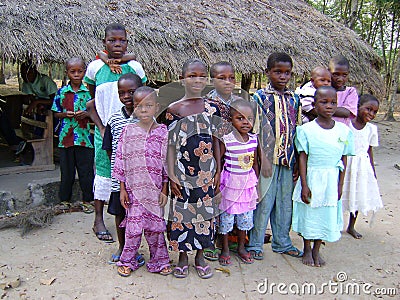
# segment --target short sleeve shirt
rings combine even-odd
[[[24,82],[21,89],[22,92],[29,95],[33,95],[37,98],[48,99],[50,99],[49,95],[55,94],[57,93],[57,89],[58,89],[56,84],[51,78],[46,75],[38,73],[33,83],[28,82]]]
[[[77,121],[75,118],[63,118],[60,122],[59,144],[58,147],[62,148],[66,148],[74,146],[79,146],[93,148],[93,142],[90,130],[89,118],[85,118]],[[59,89],[53,101],[53,104],[51,110],[58,113],[70,111],[82,111],[86,110],[86,103],[92,98],[89,91],[82,83],[79,89],[76,93],[69,84]]]

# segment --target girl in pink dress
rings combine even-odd
[[[222,236],[223,245],[221,253],[219,257],[219,263],[226,266],[231,264],[228,241],[228,233],[233,230],[234,222],[238,229],[238,245],[237,254],[243,263],[250,264],[254,262],[249,252],[247,252],[244,246],[246,237],[246,231],[250,230],[253,226],[253,210],[255,209],[258,198],[257,187],[259,170],[258,165],[258,139],[256,134],[248,133],[253,129],[254,115],[254,110],[250,102],[240,99],[232,103],[230,109],[233,131],[223,136],[221,146],[221,155],[224,159],[224,165],[221,174],[221,180],[220,187],[222,198],[219,207],[222,212],[220,216],[220,221],[219,232]]]
[[[134,112],[139,122],[127,125],[123,130],[118,145],[113,172],[113,177],[120,180],[120,200],[122,205],[126,210],[126,216],[120,226],[125,227],[125,245],[117,266],[119,275],[126,277],[139,267],[136,256],[141,243],[141,238],[143,231],[149,246],[150,258],[146,265],[149,271],[167,275],[172,273],[169,261],[169,257],[164,235],[166,224],[163,218],[163,208],[167,202],[167,187],[168,179],[166,169],[166,158],[168,138],[167,126],[156,123],[155,116],[159,109],[159,105],[156,101],[156,96],[153,89],[148,87],[141,87],[134,92]]]

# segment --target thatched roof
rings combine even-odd
[[[0,40],[0,54],[7,60],[20,60],[30,54],[39,62],[51,61],[62,62],[67,58],[73,56],[80,56],[89,61],[93,59],[97,51],[101,50],[104,27],[111,22],[120,22],[126,25],[131,38],[131,46],[129,50],[135,53],[147,73],[155,73],[167,71],[173,74],[179,74],[183,63],[187,58],[200,57],[209,64],[221,60],[231,61],[240,73],[261,73],[264,69],[268,55],[274,51],[285,51],[292,55],[295,62],[294,71],[298,74],[307,73],[316,65],[327,65],[328,60],[334,55],[343,54],[350,60],[352,69],[351,78],[376,94],[381,93],[383,84],[376,69],[381,65],[380,59],[371,47],[364,42],[352,31],[321,14],[301,0],[284,1],[260,0],[193,1],[183,0],[146,1],[128,0],[3,0],[0,4],[0,29],[3,34]]]

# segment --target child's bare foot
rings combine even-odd
[[[312,253],[310,249],[304,249],[304,253],[302,259],[302,263],[308,266],[314,266],[314,259]]]
[[[316,267],[320,267],[324,265],[325,265],[325,261],[322,258],[319,253],[319,251],[312,251],[312,257],[314,262],[314,266]]]
[[[347,228],[346,232],[348,233],[356,239],[358,239],[362,238],[362,235],[355,230],[354,228]]]

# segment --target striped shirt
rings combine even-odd
[[[118,143],[120,139],[121,134],[124,127],[129,124],[138,122],[138,119],[133,115],[129,117],[125,110],[123,106],[117,113],[112,114],[108,121],[104,135],[102,149],[107,151],[111,151],[111,170],[113,170],[117,148],[118,148]],[[112,177],[112,181],[111,192],[120,192],[120,181]]]
[[[254,153],[257,149],[258,142],[257,141],[257,135],[248,133],[250,139],[246,142],[241,142],[237,140],[232,132],[222,137],[226,149],[224,159],[225,160],[224,169],[229,172],[236,174],[248,174],[251,170],[253,166],[254,160]]]

